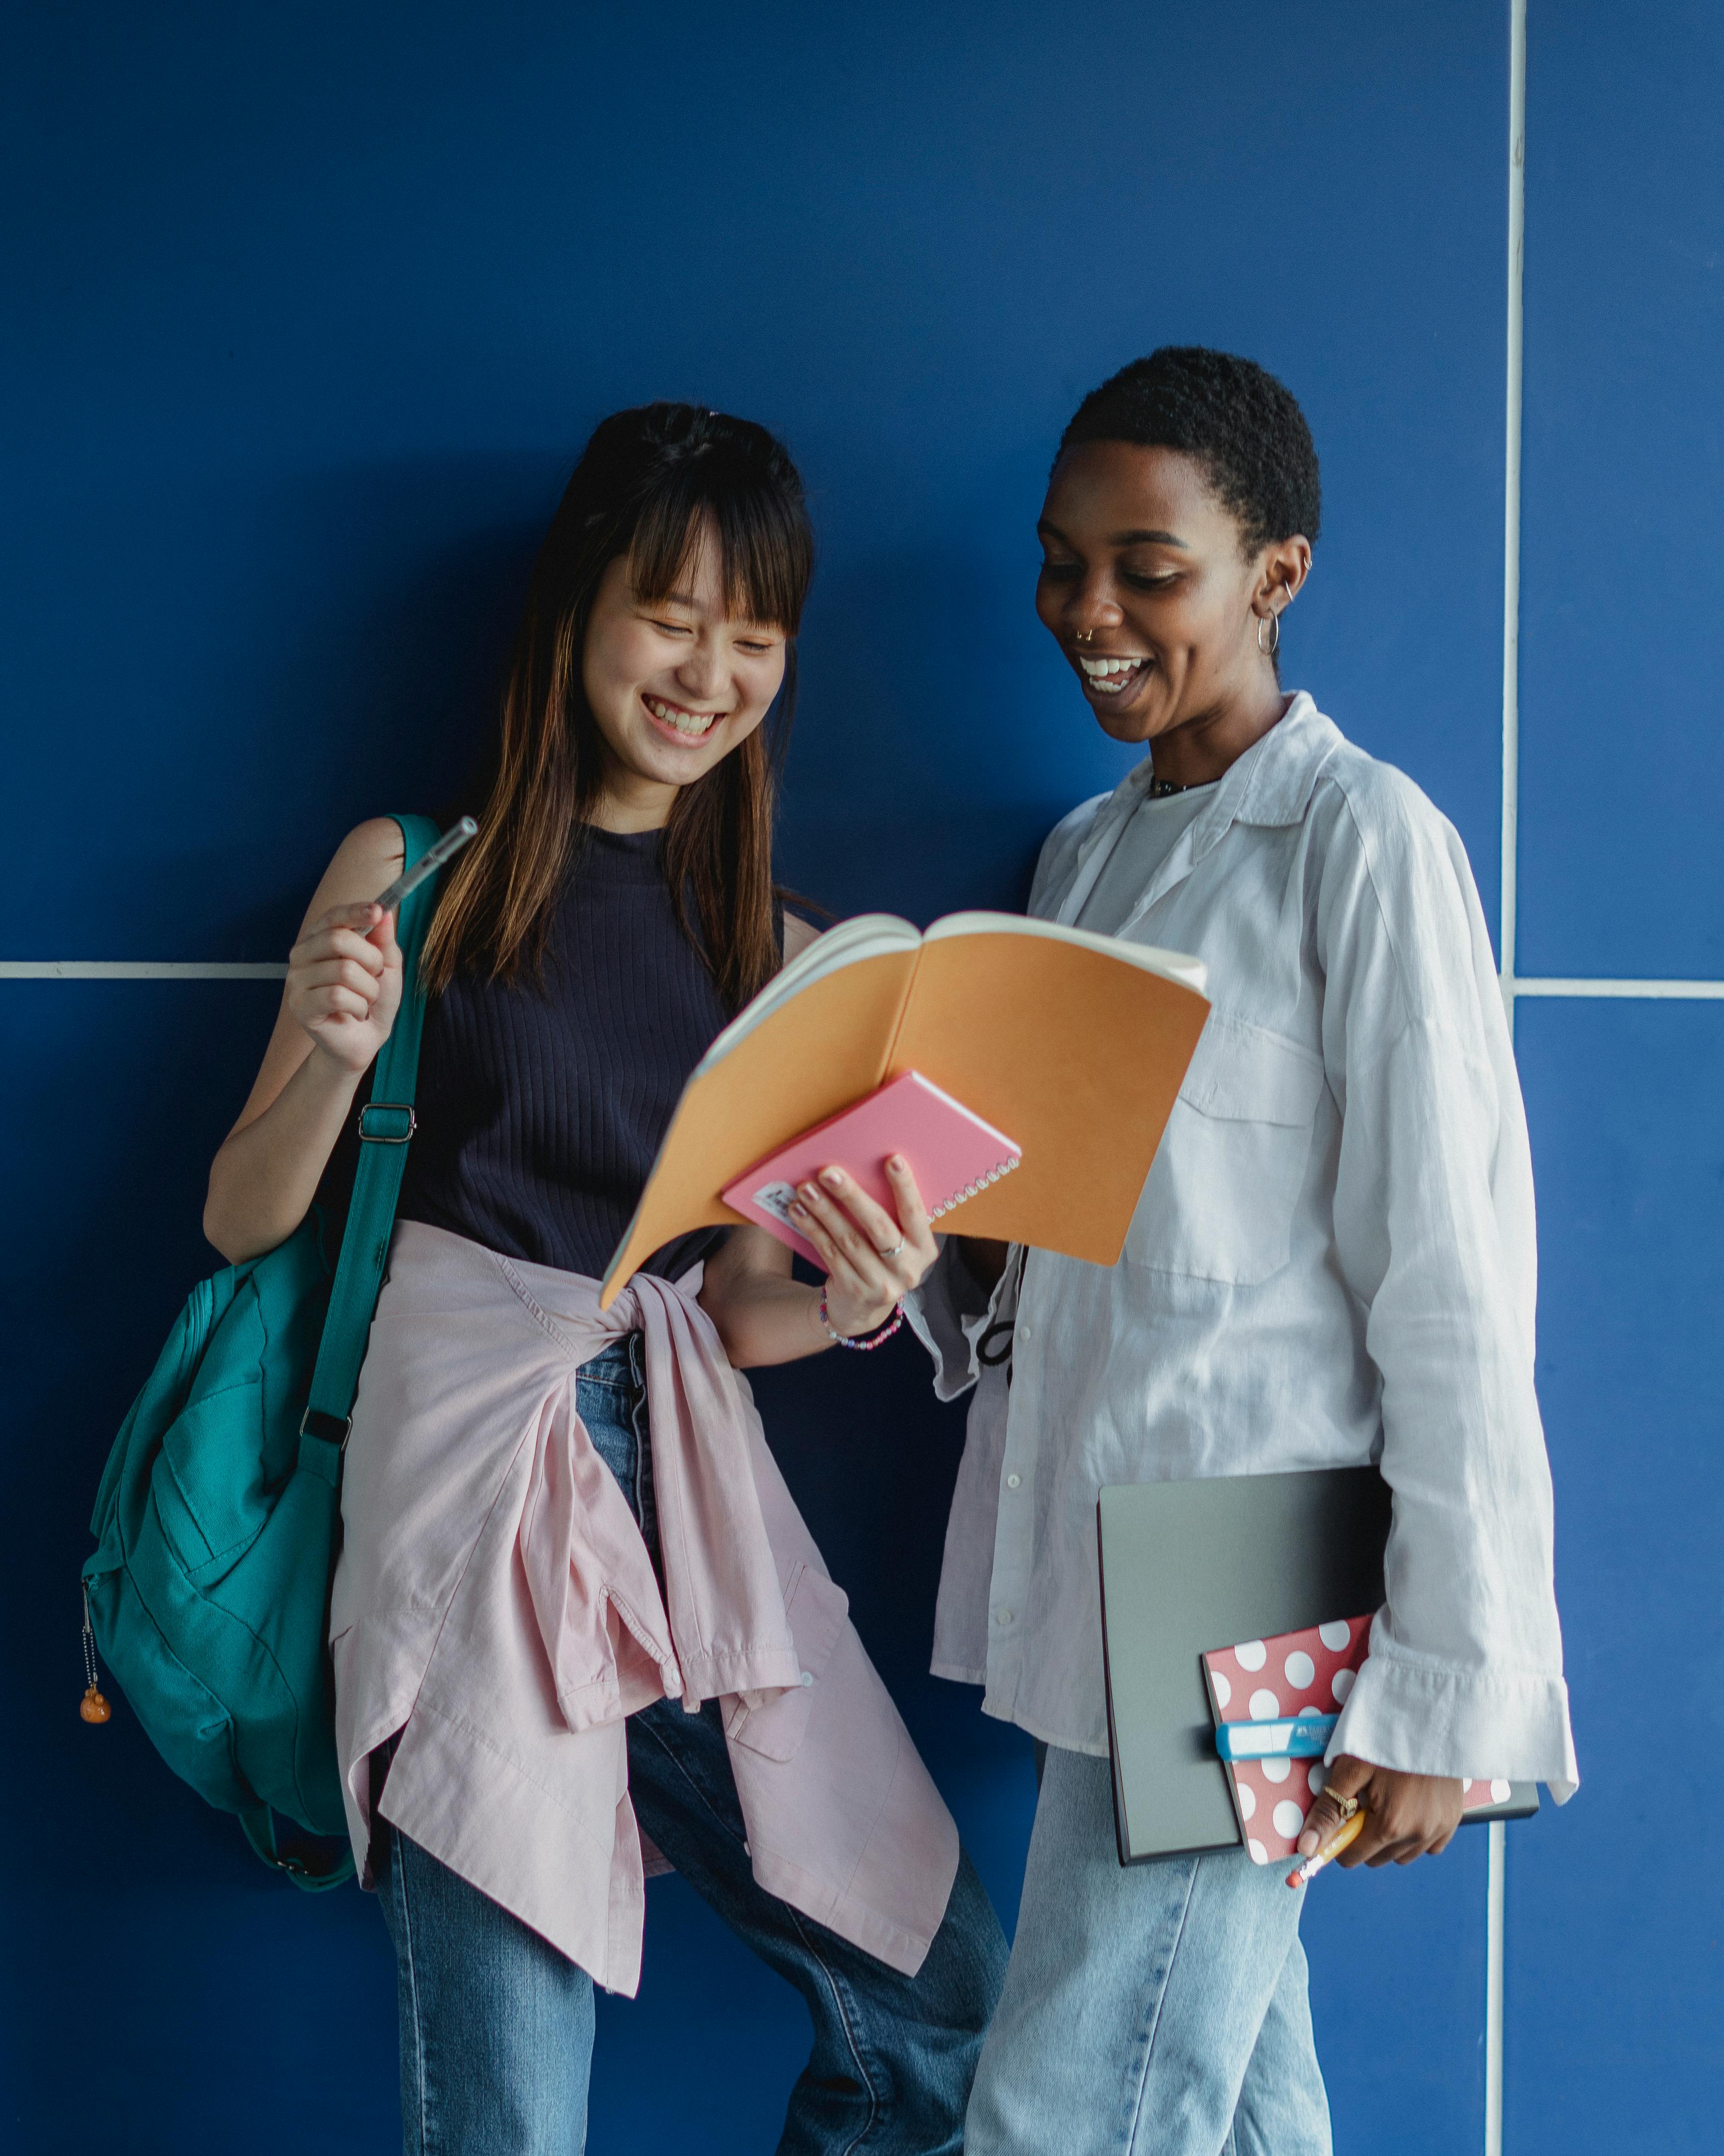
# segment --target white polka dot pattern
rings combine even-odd
[[[1203,1659],[1218,1717],[1227,1722],[1275,1720],[1306,1712],[1330,1713],[1344,1705],[1368,1653],[1371,1619],[1367,1616],[1329,1623],[1269,1640],[1258,1640],[1204,1654]],[[1253,1862],[1265,1866],[1293,1856],[1310,1807],[1324,1786],[1329,1773],[1323,1761],[1274,1758],[1228,1763],[1227,1769],[1240,1825],[1255,1828],[1244,1841]],[[1463,1783],[1463,1808],[1466,1810],[1506,1801],[1511,1791],[1508,1780],[1479,1779]],[[1267,1669],[1279,1672],[1281,1690],[1249,1681]]]
[[[1216,1711],[1224,1720],[1272,1720],[1306,1712],[1334,1712],[1337,1689],[1343,1697],[1367,1650],[1371,1620],[1362,1617],[1332,1623],[1274,1640],[1249,1641],[1203,1656]],[[1272,1864],[1294,1853],[1306,1811],[1327,1779],[1323,1762],[1270,1758],[1233,1763],[1227,1768],[1242,1829],[1250,1825],[1246,1846],[1255,1863]]]

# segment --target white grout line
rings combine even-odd
[[[1517,937],[1518,808],[1518,673],[1522,394],[1526,30],[1526,0],[1511,0],[1508,197],[1503,647],[1502,650],[1501,832],[1500,925],[1500,968],[1505,1004],[1512,1029]]]
[[[284,963],[64,961],[0,961],[0,979],[277,980],[285,978],[288,969]]]
[[[63,960],[59,961],[0,961],[0,979],[80,980],[279,980],[285,978],[286,965],[277,962],[162,962]],[[1501,983],[1506,999],[1511,1003],[1521,998],[1587,999],[1724,1000],[1724,979],[1694,979],[1512,977],[1504,974]]]
[[[1512,1039],[1516,997],[1518,793],[1518,691],[1524,261],[1526,0],[1511,0],[1511,58],[1508,172],[1501,827],[1500,943],[1501,988]],[[1501,1821],[1490,1825],[1487,1860],[1487,1982],[1485,2009],[1485,2156],[1503,2156],[1503,2114],[1506,1832]]]
[[[1490,1821],[1487,1861],[1487,1967],[1485,2099],[1485,2156],[1502,2156],[1504,1987],[1506,1933],[1505,1880],[1506,1866],[1506,1821]]]
[[[1508,980],[1507,988],[1511,998],[1585,998],[1614,999],[1724,1000],[1724,980],[1646,978],[1639,979],[1519,978]]]

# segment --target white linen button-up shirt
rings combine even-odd
[[[1459,835],[1409,779],[1356,749],[1304,694],[1211,790],[1121,920],[1085,923],[1205,960],[1213,1006],[1116,1265],[1108,1269],[1038,1250],[1008,1270],[985,1316],[968,1313],[952,1246],[911,1305],[943,1398],[977,1387],[948,1530],[936,1627],[934,1673],[985,1686],[984,1710],[1059,1746],[1107,1754],[1096,1549],[1097,1493],[1108,1484],[1378,1463],[1393,1493],[1384,1605],[1330,1748],[1406,1771],[1545,1781],[1560,1802],[1578,1784],[1553,1585],[1552,1486],[1533,1381],[1537,1247],[1529,1141],[1491,944]],[[1031,914],[1076,922],[1147,789],[1147,759],[1113,793],[1075,809],[1045,842],[1031,895]],[[1012,1377],[977,1357],[984,1327],[1015,1315]]]

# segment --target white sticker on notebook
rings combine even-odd
[[[788,1227],[792,1225],[790,1207],[796,1196],[796,1188],[791,1183],[777,1181],[762,1187],[752,1194],[752,1203]]]

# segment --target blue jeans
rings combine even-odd
[[[1121,1867],[1116,1856],[1109,1762],[1052,1747],[1047,1750],[1009,1972],[977,2075],[966,2125],[970,2156],[1331,2156],[1327,2101],[1315,2054],[1298,1922],[1306,1890],[1288,1891],[1282,1867],[1255,1866],[1243,1850]]]
[[[928,2156],[962,2149],[964,2108],[987,2025],[1005,1971],[1006,1948],[995,1913],[967,1856],[962,1856],[945,1918],[916,1978],[906,1978],[764,1891],[754,1881],[716,1702],[694,1716],[664,1699],[629,1718],[628,1751],[630,1795],[644,1831],[742,1939],[802,1994],[813,2021],[813,2050],[790,2095],[779,2156]],[[397,1830],[387,1830],[372,1861],[398,1963],[404,2148],[408,2156],[578,2156],[584,2147],[594,2012],[592,1979],[540,1937]],[[630,1501],[656,1564],[659,1554],[639,1335],[629,1336],[579,1370],[577,1407],[598,1450]]]

